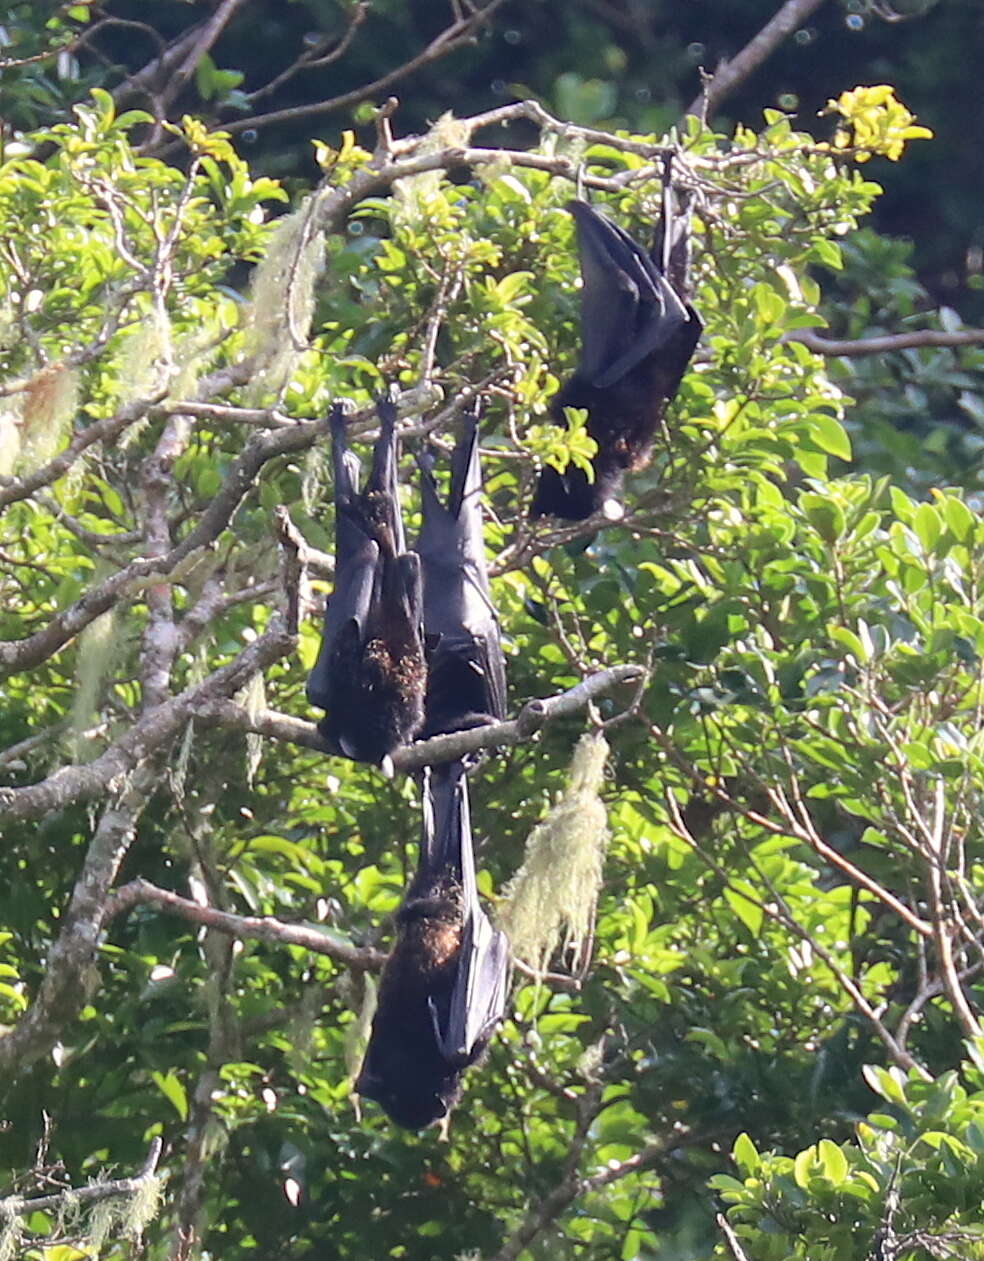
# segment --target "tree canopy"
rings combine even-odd
[[[0,184],[0,1020],[1,1258],[597,1257],[839,1261],[983,1256],[984,1046],[980,1021],[984,592],[973,429],[984,335],[928,302],[902,247],[866,227],[885,172],[938,143],[888,82],[841,82],[818,119],[768,107],[754,126],[687,113],[620,126],[613,101],[585,119],[587,76],[570,84],[564,112],[533,98],[472,107],[449,92],[409,133],[386,89],[360,95],[360,128],[303,120],[318,175],[247,161],[246,128],[224,128],[210,106],[244,87],[198,33],[157,24],[202,109],[157,109],[153,89],[90,67],[84,95],[60,116],[51,41],[72,48],[106,16],[83,3],[16,18]],[[507,1017],[444,1133],[404,1134],[352,1095],[379,973],[417,846],[419,746],[397,752],[395,777],[327,755],[303,693],[334,571],[328,410],[345,398],[356,445],[376,436],[375,397],[397,387],[410,537],[420,518],[409,453],[429,441],[450,450],[465,406],[481,398],[491,585],[506,636],[510,719],[444,741],[489,752],[471,778],[481,894],[513,931],[518,963]],[[578,265],[568,201],[577,186],[640,241],[652,235],[665,152],[694,198],[693,298],[706,330],[646,470],[629,478],[624,520],[564,524],[527,517],[536,467],[591,455],[584,430],[551,424],[548,404],[577,361]],[[308,46],[363,86],[375,78],[345,42],[370,17],[357,5]],[[516,872],[539,882],[541,937],[516,923]],[[455,50],[500,14],[453,4]],[[818,6],[789,1],[757,15],[806,18]]]

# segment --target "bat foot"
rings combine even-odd
[[[379,769],[384,778],[391,780],[395,777],[395,769],[393,761],[390,755],[386,753],[379,763]]]
[[[603,517],[610,522],[616,522],[622,520],[625,514],[624,506],[617,500],[612,498],[608,498],[603,503],[600,510]]]

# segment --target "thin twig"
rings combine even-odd
[[[330,958],[356,971],[379,971],[385,961],[385,955],[371,948],[360,948],[334,938],[318,928],[286,923],[272,916],[241,916],[206,906],[159,887],[144,879],[138,878],[121,887],[108,902],[105,917],[107,922],[141,904],[152,904],[188,921],[240,939],[256,939],[280,945],[297,946]]]
[[[228,133],[237,134],[243,131],[320,116],[331,112],[346,109],[364,100],[380,96],[394,85],[425,66],[472,41],[476,34],[502,5],[506,0],[490,0],[483,8],[473,10],[468,16],[456,21],[433,39],[425,48],[402,64],[373,81],[341,95],[318,102],[281,109],[236,120],[222,125]]]
[[[796,330],[784,335],[783,341],[800,343],[815,353],[833,357],[861,357],[869,355],[894,353],[909,349],[932,347],[951,347],[984,346],[984,329],[974,328],[951,332],[931,329],[857,339],[832,339],[819,336],[809,329]]]
[[[156,1136],[151,1142],[144,1164],[136,1175],[126,1178],[94,1183],[83,1187],[71,1188],[56,1194],[26,1198],[14,1197],[0,1200],[0,1217],[7,1221],[12,1216],[24,1217],[34,1212],[63,1208],[67,1203],[88,1205],[112,1198],[135,1195],[147,1180],[155,1176],[164,1141]]]
[[[159,99],[164,107],[175,98],[196,70],[200,62],[209,52],[225,28],[247,0],[222,0],[213,13],[197,28],[195,40],[179,66],[169,73]]]
[[[747,1255],[742,1247],[738,1238],[727,1219],[723,1213],[717,1213],[715,1219],[729,1249],[734,1261],[748,1261]]]
[[[688,108],[687,113],[705,118],[713,114],[725,99],[751,75],[772,53],[780,44],[797,30],[820,7],[824,0],[787,0],[755,36],[732,58],[723,63],[705,83],[701,92]]]

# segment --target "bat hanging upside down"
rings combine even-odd
[[[675,396],[704,326],[686,296],[689,255],[689,215],[674,213],[670,161],[667,157],[664,172],[662,216],[652,254],[646,252],[625,231],[580,199],[567,204],[575,219],[582,278],[581,301],[581,358],[575,373],[558,394],[550,410],[557,423],[565,423],[564,407],[587,409],[587,431],[599,447],[593,459],[594,480],[590,482],[584,470],[570,464],[563,474],[548,465],[541,471],[531,510],[532,517],[552,515],[572,520],[585,519],[600,509],[612,521],[624,515],[619,499],[624,472],[643,468],[651,457],[654,438],[667,407]]]
[[[359,1093],[378,1102],[395,1123],[409,1129],[418,1130],[447,1116],[460,1094],[462,1072],[481,1058],[504,1011],[508,991],[509,947],[505,933],[493,929],[479,902],[476,887],[465,767],[459,760],[425,770],[423,780],[423,825],[418,867],[397,916],[397,940],[384,969],[370,1039],[356,1087]]]
[[[440,501],[428,460],[420,459],[422,494],[422,527],[416,547],[422,566],[425,642],[428,670],[423,737],[481,725],[506,717],[506,680],[497,613],[491,599],[483,539],[482,480],[478,448],[478,417],[471,415],[453,454],[450,493],[447,507]]]
[[[346,446],[344,414],[337,405],[331,415],[336,514],[335,587],[327,605],[320,653],[306,685],[310,704],[327,711],[317,728],[336,752],[353,760],[384,764],[393,750],[409,741],[423,723],[426,677],[422,628],[423,599],[419,557],[406,549],[397,489],[396,414],[393,403],[382,399],[377,406],[381,427],[366,488],[358,493],[359,462]]]

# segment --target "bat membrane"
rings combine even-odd
[[[493,928],[477,898],[465,765],[458,761],[425,770],[423,777],[423,824],[418,866],[397,916],[397,938],[380,980],[377,1008],[366,1053],[356,1087],[359,1093],[378,1102],[397,1125],[416,1131],[447,1116],[460,1096],[462,1073],[483,1057],[492,1033],[503,1016],[508,991],[510,951],[506,934]]]
[[[498,617],[492,602],[484,549],[482,500],[483,488],[478,446],[478,419],[470,416],[453,454],[450,491],[447,506],[441,501],[431,470],[433,461],[420,457],[422,500],[422,527],[416,546],[422,570],[425,644],[428,668],[424,726],[420,734],[425,737],[502,720],[506,711],[506,680]]]
[[[330,416],[335,484],[335,588],[326,606],[321,651],[306,684],[310,704],[327,712],[317,727],[335,752],[354,760],[380,764],[398,747],[411,740],[423,722],[426,678],[422,628],[423,600],[419,557],[406,549],[397,485],[396,416],[394,405],[385,399],[377,405],[381,428],[374,450],[371,471],[364,490],[358,490],[359,462],[346,445],[345,416],[337,405]]]
[[[565,423],[564,407],[587,409],[587,431],[599,447],[593,459],[594,479],[572,464],[562,473],[548,466],[541,471],[531,510],[532,517],[551,515],[578,521],[599,512],[613,520],[624,515],[619,501],[624,473],[641,469],[650,461],[656,432],[679,387],[704,325],[686,297],[689,259],[689,215],[673,213],[673,190],[667,166],[663,192],[663,211],[652,254],[646,251],[621,228],[582,200],[570,201],[568,209],[575,219],[581,271],[581,357],[576,371],[555,398],[550,412],[558,423]]]

